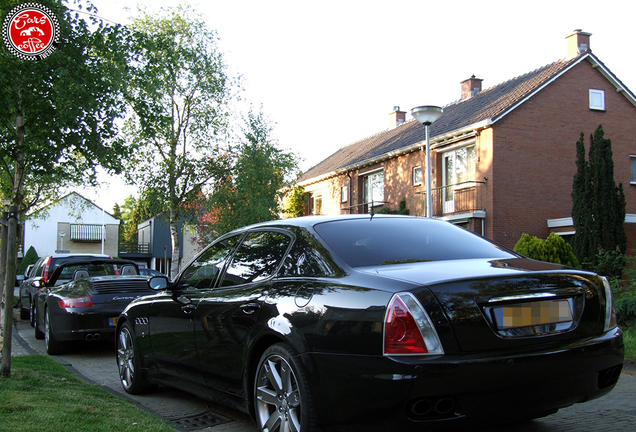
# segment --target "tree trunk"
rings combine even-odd
[[[0,364],[0,374],[7,377],[11,374],[11,348],[13,313],[13,294],[15,282],[17,247],[17,212],[15,207],[11,207],[9,212],[7,236],[5,285],[4,290],[3,320],[2,321],[4,331],[3,336],[2,358]]]
[[[4,327],[3,323],[4,311],[4,292],[5,280],[4,276],[7,272],[6,268],[7,260],[6,261],[7,253],[7,248],[8,212],[4,212],[4,204],[2,204],[2,217],[0,221],[0,292],[0,336],[2,335],[2,331]]]
[[[23,150],[25,133],[24,122],[24,114],[22,110],[21,99],[18,104],[19,108],[16,120],[17,140],[18,153],[15,161],[12,204],[9,210],[7,236],[5,285],[4,289],[5,295],[5,301],[3,309],[4,314],[2,321],[4,331],[3,340],[2,358],[0,364],[0,374],[8,377],[11,373],[11,358],[13,303],[13,293],[15,281],[17,250],[17,237],[18,211],[22,205],[23,197],[24,175],[24,165],[25,155]]]
[[[170,278],[172,279],[176,277],[179,271],[179,266],[180,246],[178,224],[178,215],[172,208],[170,211],[170,228],[172,243],[172,260],[170,270]]]

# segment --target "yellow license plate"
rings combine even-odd
[[[109,326],[116,326],[118,318],[116,317],[114,318],[109,318]]]
[[[553,300],[549,301],[530,302],[501,307],[501,311],[498,315],[498,327],[502,329],[522,327],[551,324],[572,321],[572,312],[568,300]]]

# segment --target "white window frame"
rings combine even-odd
[[[322,215],[323,208],[323,196],[322,191],[317,191],[319,192],[313,192],[311,195],[311,204],[310,209],[311,215]],[[317,203],[320,202],[319,206]]]
[[[366,203],[370,203],[373,201],[375,206],[384,205],[384,182],[385,178],[384,173],[384,168],[380,168],[378,169],[372,170],[359,174],[359,176],[363,177],[363,201]],[[373,191],[369,182],[371,182],[371,178],[380,175],[382,176],[382,191],[378,194],[377,198],[373,192]],[[379,204],[375,204],[376,202]]]
[[[348,186],[346,185],[341,187],[341,202],[344,203],[348,202]]]
[[[636,155],[630,155],[630,184],[635,185],[636,185]]]
[[[597,110],[604,111],[605,109],[605,91],[597,89],[589,89],[589,108],[593,110]]]
[[[422,185],[422,166],[414,166],[412,170],[412,176],[413,186],[418,186]],[[419,180],[420,181],[416,180],[416,172],[418,172],[419,170]]]
[[[452,155],[453,161],[452,166],[456,167],[456,155],[458,150],[473,148],[475,153],[475,157],[476,159],[477,149],[476,144],[474,141],[467,144],[450,147],[443,152],[441,152],[442,158],[442,175],[443,197],[444,213],[454,213],[454,191],[463,188],[469,187],[472,185],[457,185],[453,187],[452,191],[449,192],[445,186],[451,186],[447,184],[447,169],[446,158]],[[454,185],[458,182],[454,172],[452,176],[453,177],[451,185]],[[477,163],[475,160],[475,176],[477,171]],[[468,181],[476,181],[474,176],[472,180],[465,180]]]

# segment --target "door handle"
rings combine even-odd
[[[260,309],[260,305],[257,303],[248,303],[240,306],[241,309],[245,314],[250,315],[254,313]]]
[[[181,309],[184,313],[188,315],[192,313],[196,308],[197,307],[193,304],[188,304],[183,306],[182,305]]]

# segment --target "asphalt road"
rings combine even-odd
[[[102,343],[80,344],[75,351],[55,358],[86,380],[129,400],[141,408],[169,421],[179,430],[201,432],[256,432],[257,428],[249,417],[241,412],[218,405],[177,390],[162,387],[152,394],[140,396],[132,396],[124,392],[119,381],[115,357],[114,343]],[[631,432],[636,431],[636,367],[628,363],[614,390],[603,398],[566,408],[553,415],[522,424],[493,427],[486,426],[481,430],[496,432],[571,432],[578,431],[594,432],[598,431]],[[32,354],[46,354],[43,341],[34,339],[34,333],[28,322],[17,319],[14,328],[13,355]],[[354,432],[353,428],[348,427],[342,431]]]

